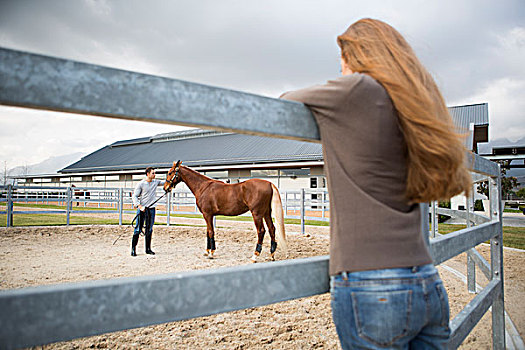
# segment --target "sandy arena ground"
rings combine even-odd
[[[155,227],[152,244],[155,256],[144,255],[144,238],[139,241],[138,258],[130,257],[131,228],[127,226],[95,226],[41,227],[0,229],[0,289],[6,289],[89,280],[167,273],[185,270],[202,269],[248,264],[256,242],[256,235],[251,222],[218,221],[217,238],[217,258],[211,261],[202,255],[206,240],[204,227],[185,226]],[[99,348],[122,349],[306,349],[339,349],[337,337],[331,318],[328,294],[261,307],[183,321],[118,332],[47,345],[43,349],[78,349]],[[506,308],[522,337],[525,335],[525,291],[525,252],[505,250],[505,298]],[[305,237],[298,233],[298,226],[288,225],[289,259],[328,254],[328,227],[306,227],[311,237]],[[459,278],[441,267],[440,272],[449,293],[452,318],[474,297]],[[489,311],[462,345],[461,349],[491,349],[491,319]],[[466,274],[464,254],[445,263]],[[203,225],[203,219],[176,219],[177,224]],[[262,259],[268,258],[270,237],[266,237]],[[477,249],[487,257],[488,247],[481,246]],[[486,281],[478,275],[477,283],[485,285]],[[121,238],[113,245],[114,240],[122,234]]]

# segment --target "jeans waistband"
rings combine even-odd
[[[433,264],[427,264],[425,265],[400,268],[394,268],[360,271],[344,271],[336,275],[341,277],[344,280],[363,280],[386,279],[413,278],[425,278],[437,275],[437,270]]]

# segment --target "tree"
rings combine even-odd
[[[502,199],[507,198],[514,191],[512,191],[518,184],[516,177],[506,177],[507,168],[509,167],[510,161],[501,160],[496,162],[500,163],[501,179],[501,183]],[[488,182],[486,181],[478,184],[477,189],[478,193],[482,194],[488,197]]]
[[[516,195],[521,198],[524,199],[525,199],[525,187],[522,188],[516,192]]]

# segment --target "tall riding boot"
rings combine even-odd
[[[146,254],[148,254],[155,255],[155,254],[151,249],[151,242],[152,234],[150,233],[145,235],[146,249]]]
[[[137,256],[136,251],[136,246],[138,242],[139,238],[139,234],[134,234],[132,238],[131,256]]]

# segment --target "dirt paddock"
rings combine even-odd
[[[256,235],[251,223],[219,221],[217,233],[217,258],[211,261],[202,255],[206,242],[204,228],[192,226],[155,227],[152,246],[156,256],[144,255],[144,238],[139,241],[138,257],[133,258],[129,256],[131,232],[129,226],[86,226],[18,228],[0,229],[0,290],[69,282],[167,273],[187,270],[204,269],[247,264],[255,246]],[[99,348],[122,349],[310,349],[339,349],[337,336],[331,320],[329,294],[316,296],[260,307],[200,318],[123,331],[47,345],[43,349],[76,349]],[[524,271],[525,253],[505,250],[505,298],[506,308],[523,338],[525,328],[525,280]],[[328,227],[307,227],[310,237],[302,237],[297,226],[289,225],[288,230],[289,259],[328,254]],[[440,272],[448,291],[453,317],[473,298],[462,281],[450,272],[440,268]],[[491,319],[489,311],[462,345],[463,349],[491,349]],[[462,254],[445,264],[465,274],[466,257]],[[269,236],[263,247],[262,261],[269,257]],[[184,224],[202,225],[204,221],[184,219]],[[488,248],[481,245],[478,250],[487,257]],[[485,285],[486,281],[478,274],[478,284]],[[113,245],[120,233],[124,235]],[[283,258],[278,249],[277,259]]]

